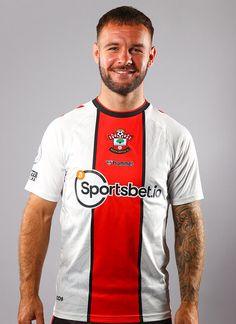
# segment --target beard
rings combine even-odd
[[[99,59],[99,69],[101,78],[105,85],[112,91],[123,96],[125,96],[140,86],[144,79],[147,73],[148,68],[148,64],[146,68],[146,69],[133,80],[126,84],[121,84],[117,82],[113,81],[109,73],[109,72],[104,71],[106,70],[101,66]],[[134,66],[122,66],[124,67],[119,67],[120,69],[124,69],[131,68],[137,70]]]

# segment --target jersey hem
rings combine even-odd
[[[201,193],[200,195],[196,195],[185,198],[179,199],[173,199],[171,202],[172,205],[179,205],[194,202],[192,201],[200,200],[204,199],[204,197]]]
[[[126,315],[116,316],[96,315],[92,315],[90,320],[89,323],[140,323],[140,315]],[[87,315],[81,314],[76,314],[61,312],[56,311],[58,310],[54,310],[53,315],[62,319],[72,320],[79,321],[87,322]],[[171,318],[171,311],[167,311],[167,312],[155,314],[144,314],[142,315],[143,319],[143,322],[160,321],[165,320]]]
[[[27,191],[32,193],[38,196],[39,196],[39,197],[52,202],[58,202],[59,198],[54,197],[56,196],[51,196],[47,194],[46,194],[34,189],[31,189],[27,184],[24,189]]]

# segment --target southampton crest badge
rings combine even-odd
[[[110,147],[109,150],[114,153],[119,154],[121,154],[126,153],[130,151],[130,147],[128,146],[128,142],[132,139],[132,135],[129,135],[131,134],[124,132],[126,131],[122,129],[118,129],[114,132],[116,133],[109,134],[108,137],[112,142],[113,146]]]

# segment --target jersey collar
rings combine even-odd
[[[112,110],[106,107],[99,101],[98,97],[97,97],[91,101],[93,102],[93,103],[96,108],[102,112],[111,116],[116,117],[131,117],[136,115],[140,113],[149,107],[150,103],[146,100],[145,101],[141,106],[135,109],[128,111],[123,112],[117,111]]]

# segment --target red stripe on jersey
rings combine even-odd
[[[142,218],[141,197],[129,197],[117,196],[113,194],[113,196],[108,196],[105,202],[93,211],[93,245],[92,250],[93,262],[91,278],[90,312],[89,321],[94,322],[138,322],[141,307],[139,295],[140,285],[139,260],[141,233],[140,229]],[[94,168],[103,174],[106,178],[110,186],[118,182],[121,185],[127,185],[130,181],[134,186],[141,187],[143,179],[143,117],[141,113],[131,117],[116,118],[100,112],[100,115],[97,127],[97,140],[95,154],[95,161]],[[121,162],[131,162],[130,166],[117,166]],[[126,316],[131,316],[128,321]],[[117,321],[113,318],[117,316]],[[104,313],[107,317],[103,317]]]

